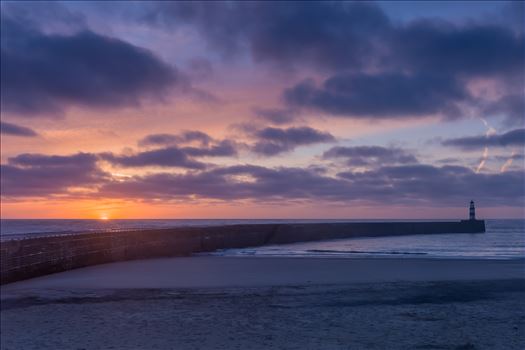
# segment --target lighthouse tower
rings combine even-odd
[[[469,214],[469,220],[476,220],[475,213],[475,208],[474,201],[472,200],[470,201]]]

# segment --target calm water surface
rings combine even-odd
[[[241,249],[231,249],[219,251],[211,254],[229,256],[273,256],[296,257],[375,257],[424,258],[467,258],[504,259],[525,258],[525,220],[486,220],[486,233],[478,234],[450,234],[416,235],[343,239],[313,242],[309,242]]]

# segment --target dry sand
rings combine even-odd
[[[193,257],[136,261],[95,266],[2,286],[1,349],[436,349],[525,349],[525,271],[521,260],[350,259]]]

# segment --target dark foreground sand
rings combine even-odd
[[[197,257],[136,261],[97,266],[2,286],[1,349],[378,349],[525,349],[525,273],[523,261],[391,259],[230,258],[214,257]]]

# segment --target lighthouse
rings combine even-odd
[[[470,201],[469,214],[469,220],[476,220],[475,213],[475,208],[474,201],[472,200]]]

